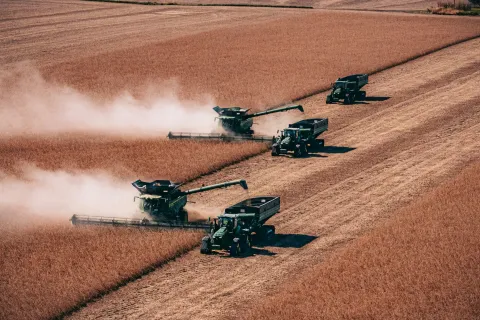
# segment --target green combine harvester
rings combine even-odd
[[[271,152],[272,156],[276,156],[293,152],[294,157],[299,157],[306,156],[311,150],[324,146],[324,139],[316,139],[319,135],[328,130],[328,118],[315,118],[313,119],[308,119],[299,121],[289,125],[289,127],[281,131],[275,139],[272,145],[272,150]]]
[[[259,112],[251,114],[248,113],[249,109],[244,109],[239,107],[221,108],[218,106],[212,109],[219,115],[214,119],[218,120],[219,127],[220,127],[227,133],[203,133],[197,134],[193,133],[171,132],[166,136],[170,139],[185,139],[208,140],[237,141],[248,141],[271,142],[273,137],[269,136],[254,135],[254,130],[251,129],[253,125],[253,118],[270,114],[292,110],[299,110],[304,113],[303,107],[300,105],[293,105]]]
[[[245,180],[236,180],[188,190],[184,191],[180,190],[181,184],[176,184],[168,180],[156,180],[152,182],[146,182],[138,180],[131,184],[140,192],[140,195],[135,197],[134,201],[138,202],[139,210],[147,216],[142,219],[116,218],[75,215],[70,219],[73,225],[106,225],[144,227],[177,228],[187,228],[209,229],[211,224],[188,222],[188,216],[187,212],[184,208],[187,203],[187,196],[191,194],[203,192],[215,189],[224,188],[235,185],[239,185],[245,189],[249,189]]]
[[[326,103],[328,104],[336,102],[343,99],[344,104],[352,104],[356,101],[361,101],[365,100],[366,96],[366,92],[359,90],[368,83],[368,74],[356,74],[354,75],[350,75],[346,77],[340,78],[336,80],[333,86],[332,91],[326,98]]]
[[[228,251],[232,257],[249,253],[255,236],[255,241],[266,242],[273,240],[275,233],[275,227],[265,225],[266,221],[280,211],[280,197],[265,196],[247,199],[225,209],[223,214],[219,216],[215,219],[210,231],[202,240],[200,251],[203,254],[209,254],[214,251],[223,250]]]

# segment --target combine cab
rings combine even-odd
[[[248,253],[252,246],[254,234],[257,240],[265,242],[271,241],[275,234],[275,227],[263,225],[280,210],[280,198],[267,196],[247,199],[243,201],[225,209],[224,213],[214,220],[214,224],[211,229],[209,234],[203,238],[200,251],[203,254],[210,254],[212,251],[225,250],[229,252],[231,256],[235,256]]]
[[[326,103],[328,104],[336,102],[343,100],[345,104],[352,104],[356,101],[363,101],[366,97],[366,92],[359,90],[368,83],[368,74],[356,74],[345,77],[337,79],[333,86],[332,91],[326,98]]]
[[[328,130],[328,119],[324,118],[319,118],[315,119],[308,119],[299,121],[289,125],[289,127],[281,131],[275,140],[272,146],[272,156],[277,156],[281,154],[286,154],[289,152],[293,152],[294,156],[297,157],[306,156],[310,150],[316,148],[324,146],[324,140],[322,139],[317,140],[317,137],[322,133]]]
[[[184,208],[187,202],[187,195],[226,187],[234,185],[240,185],[245,189],[249,189],[245,180],[237,180],[193,189],[184,191],[180,190],[181,184],[176,184],[168,180],[156,180],[152,182],[145,182],[138,180],[131,184],[140,192],[140,195],[135,197],[134,201],[138,202],[139,210],[148,216],[142,219],[129,219],[102,217],[95,217],[75,215],[71,218],[72,224],[77,225],[93,224],[96,225],[115,225],[138,226],[173,228],[208,228],[209,225],[189,223],[187,213]]]
[[[177,132],[169,132],[167,137],[170,139],[186,139],[209,140],[236,141],[244,141],[246,140],[264,142],[272,142],[272,136],[256,136],[251,128],[253,124],[253,118],[274,113],[297,109],[303,112],[303,107],[300,105],[295,105],[273,109],[252,114],[248,114],[249,109],[243,109],[238,107],[224,108],[216,107],[212,109],[219,114],[216,120],[218,120],[219,125],[227,134],[213,133],[209,134],[205,133],[198,134]]]

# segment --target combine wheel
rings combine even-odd
[[[271,155],[274,156],[278,156],[279,154],[278,148],[276,147],[272,147]]]
[[[210,254],[211,252],[211,239],[207,236],[202,239],[201,249],[200,247],[200,253],[203,254]]]

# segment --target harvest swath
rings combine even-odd
[[[479,316],[478,299],[480,292],[480,257],[477,252],[480,245],[479,195],[480,163],[476,163],[448,182],[421,198],[413,204],[395,214],[396,218],[359,239],[321,264],[308,268],[294,280],[279,288],[277,293],[254,307],[250,306],[246,316],[236,317],[240,319],[311,319],[312,314],[324,319],[350,319],[355,318],[384,319],[391,318],[393,313],[397,319],[475,319]]]

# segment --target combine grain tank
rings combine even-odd
[[[258,241],[271,241],[275,233],[275,227],[265,225],[266,221],[280,211],[280,198],[272,196],[266,196],[247,199],[225,209],[223,214],[217,218],[209,234],[202,239],[200,252],[204,254],[208,254],[215,250],[228,250],[231,256],[248,253],[252,245],[252,236],[255,234]]]
[[[345,77],[337,79],[333,86],[331,94],[328,95],[326,99],[326,103],[329,104],[343,99],[344,104],[352,104],[355,100],[360,101],[364,100],[366,96],[366,92],[359,90],[368,83],[368,74],[356,74]]]
[[[299,121],[289,125],[289,127],[281,131],[276,138],[272,146],[272,156],[277,156],[281,154],[285,154],[289,152],[293,152],[295,157],[306,156],[311,149],[322,147],[324,146],[324,139],[316,139],[319,135],[328,130],[328,118],[314,118]]]

